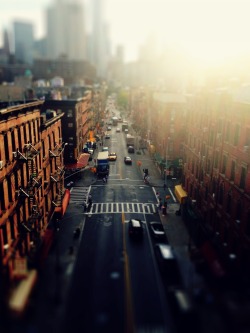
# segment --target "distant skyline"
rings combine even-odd
[[[117,45],[123,45],[125,49],[125,60],[133,60],[137,58],[140,47],[150,35],[155,36],[154,40],[158,42],[161,49],[165,47],[172,49],[178,49],[193,57],[203,65],[219,63],[241,54],[250,54],[250,41],[249,37],[250,27],[250,22],[249,18],[250,6],[249,0],[103,0],[106,4],[104,16],[109,26],[113,52]],[[0,42],[2,46],[2,32],[4,27],[9,29],[13,21],[19,19],[33,22],[35,38],[43,37],[45,33],[45,20],[44,11],[53,0],[9,0],[0,2],[0,21],[1,37]],[[86,29],[90,30],[90,10],[91,0],[77,0],[85,4],[86,14]]]

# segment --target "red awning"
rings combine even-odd
[[[61,216],[62,218],[66,210],[69,203],[70,197],[70,190],[66,189],[65,192],[62,202],[62,206],[59,206],[55,208],[55,213],[59,213]]]
[[[90,154],[84,153],[80,155],[78,159],[77,163],[71,164],[65,164],[65,168],[68,169],[79,169],[83,168],[87,166],[89,160]]]
[[[66,189],[65,192],[62,204],[62,210],[61,212],[62,216],[63,216],[68,206],[70,199],[70,190],[68,189]]]
[[[214,249],[210,243],[209,242],[205,242],[201,247],[201,252],[207,262],[210,269],[210,270],[214,276],[219,278],[224,276],[225,274],[225,272]]]

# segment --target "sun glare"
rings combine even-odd
[[[130,52],[128,48],[134,45],[138,48],[147,38],[149,34],[154,33],[160,42],[160,48],[170,47],[173,46],[179,48],[189,56],[194,58],[205,65],[219,63],[231,57],[234,57],[243,53],[249,52],[250,48],[249,36],[250,26],[248,15],[250,7],[250,2],[243,0],[159,0],[130,1],[122,1],[112,2],[112,6],[108,14],[111,24],[111,30],[114,40],[119,41],[126,40],[126,52]],[[123,15],[116,15],[117,11],[123,12]]]

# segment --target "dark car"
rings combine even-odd
[[[141,220],[137,219],[130,219],[129,224],[128,233],[129,231],[129,236],[133,238],[137,238],[141,239],[143,236],[143,229]]]
[[[174,252],[173,248],[169,245],[164,243],[159,243],[155,245],[155,253],[156,259],[158,263],[159,269],[163,277],[163,281],[167,286],[168,287],[181,287],[182,285],[182,281],[180,272],[177,259]]]
[[[128,146],[128,153],[135,153],[135,150],[133,146]]]
[[[163,241],[167,241],[167,237],[163,226],[161,222],[157,221],[153,221],[149,223],[150,230],[152,234],[155,239],[159,239]]]
[[[124,158],[124,163],[127,164],[132,164],[132,160],[131,157],[127,156],[125,157]]]

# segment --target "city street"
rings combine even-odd
[[[175,250],[183,279],[183,289],[191,295],[198,290],[205,290],[202,279],[197,274],[189,258],[188,247],[190,240],[182,218],[174,213],[180,208],[174,195],[175,180],[168,180],[165,190],[164,182],[157,168],[146,150],[141,151],[141,154],[128,154],[125,144],[124,132],[118,133],[112,128],[111,137],[104,142],[111,152],[117,152],[117,160],[110,163],[110,172],[107,183],[98,178],[87,168],[78,175],[78,179],[72,184],[70,204],[60,224],[53,246],[45,263],[25,317],[11,322],[7,331],[12,333],[41,332],[54,332],[58,330],[64,333],[72,331],[101,332],[160,332],[179,333],[186,327],[185,320],[182,327],[173,317],[173,310],[169,304],[169,297],[157,264],[154,253],[154,241],[149,231],[149,221],[161,221],[164,226],[169,242]],[[128,222],[131,218],[140,219],[143,225],[143,243],[132,242],[128,234]],[[169,195],[167,214],[163,214],[158,208],[159,197],[164,198]],[[199,327],[199,315],[196,320],[189,324],[194,332],[207,332]],[[150,173],[150,185],[143,182],[143,171],[146,167]],[[92,206],[86,211],[83,203],[91,194]],[[123,160],[126,155],[132,156],[132,165],[126,165]],[[206,329],[212,329],[210,322],[205,320]]]

